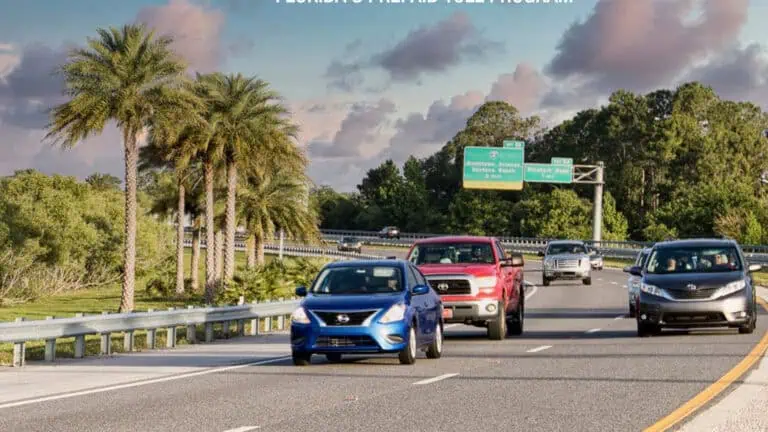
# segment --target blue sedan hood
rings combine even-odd
[[[360,295],[310,295],[302,301],[302,306],[311,309],[352,310],[359,309],[382,309],[387,308],[401,301],[405,298],[405,292],[390,294]]]

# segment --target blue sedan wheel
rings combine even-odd
[[[417,344],[415,328],[412,325],[409,330],[408,344],[399,354],[399,360],[401,364],[406,364],[410,365],[415,363],[416,359]]]
[[[434,341],[430,344],[426,352],[427,357],[431,359],[436,359],[441,357],[442,353],[443,334],[441,325],[438,323],[434,331],[435,337]]]

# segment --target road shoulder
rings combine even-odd
[[[768,405],[768,357],[764,356],[754,369],[732,391],[705,410],[694,416],[677,430],[681,432],[701,432],[705,431],[718,432],[747,431],[768,431],[768,417],[764,408]],[[757,294],[768,302],[768,289],[760,287]]]

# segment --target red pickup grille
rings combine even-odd
[[[428,281],[432,288],[441,295],[467,295],[472,293],[470,282],[468,280],[456,279],[436,279]]]

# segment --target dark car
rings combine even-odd
[[[629,274],[627,283],[629,306],[629,317],[632,318],[636,317],[636,305],[640,290],[640,277],[632,274]],[[637,256],[633,265],[642,268],[644,265],[646,260],[650,253],[651,248],[643,248]]]
[[[329,361],[340,361],[342,354],[374,354],[391,353],[398,354],[401,364],[414,364],[418,350],[426,351],[427,358],[441,358],[443,343],[443,305],[440,297],[429,285],[423,274],[411,263],[401,259],[393,260],[367,260],[339,261],[328,264],[322,269],[309,290],[304,287],[297,288],[296,294],[304,299],[291,317],[291,346],[294,365],[308,365],[313,354],[324,354]]]
[[[693,240],[676,240],[657,243],[653,246],[643,266],[626,267],[625,271],[639,278],[640,289],[636,304],[638,337],[657,334],[664,328],[694,328],[723,327],[738,328],[739,333],[752,333],[756,327],[758,308],[751,273],[760,270],[762,266],[748,264],[738,243],[729,239],[697,239]]]
[[[383,228],[379,231],[378,235],[380,238],[389,239],[400,239],[400,231],[397,227],[393,226],[388,226]]]
[[[339,241],[337,245],[337,251],[351,251],[353,252],[362,253],[362,241],[356,237],[348,236],[343,236]]]

